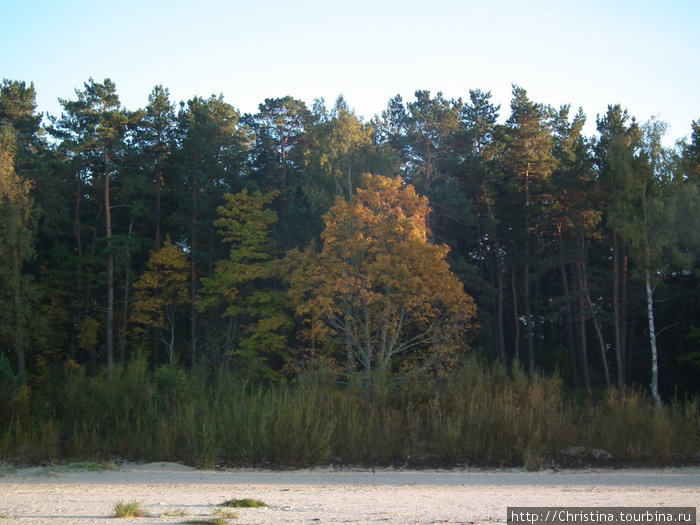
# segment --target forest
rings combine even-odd
[[[326,463],[436,465],[524,465],[529,468],[579,462],[564,450],[605,450],[610,461],[662,464],[700,462],[700,120],[689,122],[689,139],[664,147],[665,124],[656,118],[641,124],[619,104],[596,117],[596,135],[585,137],[586,114],[530,100],[525,89],[514,84],[509,109],[493,104],[490,93],[471,89],[464,100],[418,90],[411,101],[397,95],[369,122],[359,117],[341,95],[330,108],[321,98],[310,107],[291,96],[263,100],[255,114],[242,114],[219,94],[175,103],[164,86],[155,86],[144,109],[123,108],[114,82],[89,80],[65,101],[59,116],[37,114],[35,87],[29,82],[5,79],[0,94],[0,460],[22,463],[81,458],[165,459],[203,465],[313,465]]]

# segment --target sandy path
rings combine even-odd
[[[0,477],[0,511],[5,517],[0,524],[86,524],[112,522],[112,506],[119,500],[139,500],[154,517],[122,520],[118,522],[143,524],[182,523],[187,517],[162,517],[165,512],[182,509],[189,519],[211,517],[217,505],[227,499],[248,497],[260,499],[270,506],[266,509],[240,509],[238,518],[230,523],[260,524],[293,523],[382,523],[386,524],[441,523],[506,523],[506,506],[698,506],[700,502],[700,468],[645,470],[605,470],[523,473],[517,470],[497,471],[376,471],[317,469],[286,472],[254,471],[243,470],[223,472],[197,470],[170,463],[154,463],[143,465],[124,465],[120,471],[91,472],[75,471],[52,472],[46,469],[23,469]]]

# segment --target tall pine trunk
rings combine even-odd
[[[622,263],[621,258],[621,243],[618,233],[613,233],[613,303],[615,338],[615,346],[617,370],[617,377],[618,387],[622,392],[625,387],[625,365],[623,339],[622,298],[622,276],[621,267]]]
[[[497,272],[497,293],[496,316],[496,321],[497,341],[500,360],[502,365],[505,367],[507,363],[504,328],[504,290],[503,265],[499,257],[499,262]],[[496,247],[497,251],[501,252],[497,242]]]
[[[13,250],[14,296],[13,300],[15,313],[15,327],[14,342],[17,366],[17,378],[20,384],[24,384],[26,379],[26,363],[25,352],[24,329],[24,320],[22,294],[22,259],[20,253],[19,247],[15,246]]]
[[[520,327],[520,323],[518,309],[518,305],[516,281],[516,269],[514,265],[511,268],[511,281],[513,313],[514,331],[514,359],[517,363],[519,359]]]
[[[105,220],[108,258],[107,259],[108,266],[107,289],[106,339],[107,366],[109,378],[112,378],[113,369],[114,351],[113,332],[114,310],[114,257],[112,251],[112,230],[111,215],[110,192],[110,172],[109,174],[110,161],[106,147],[103,152],[104,168],[104,180]]]
[[[560,262],[560,275],[564,294],[567,325],[567,345],[569,349],[569,354],[571,370],[571,374],[575,388],[578,388],[579,384],[578,371],[576,352],[576,348],[574,340],[574,321],[572,309],[571,298],[563,250],[560,244],[559,248]]]
[[[155,250],[159,250],[162,246],[161,231],[161,200],[162,188],[164,184],[162,173],[162,170],[159,165],[156,180],[156,208],[155,212],[156,214],[155,237]]]
[[[585,387],[589,396],[592,393],[590,377],[587,344],[586,317],[585,312],[584,291],[585,285],[583,277],[584,268],[583,267],[583,263],[580,259],[577,266],[578,275],[579,295],[578,293],[579,325],[580,346]]]
[[[197,200],[197,193],[196,186],[193,178],[192,189],[192,210],[190,266],[191,279],[190,288],[190,342],[191,366],[194,367],[196,362],[197,336],[197,279],[196,256],[196,249],[197,239],[196,234],[197,216],[196,212]]]
[[[126,252],[126,260],[125,277],[123,299],[122,315],[119,345],[119,354],[120,360],[123,364],[125,361],[126,345],[126,337],[128,326],[128,315],[130,300],[130,286],[131,288],[130,277],[131,251],[129,246],[127,243]],[[129,224],[128,236],[130,241],[132,235],[134,219],[132,218]]]
[[[525,310],[526,325],[527,329],[526,337],[528,352],[528,362],[530,372],[534,373],[535,369],[535,361],[533,335],[533,317],[531,309],[530,290],[529,263],[524,265],[523,272],[523,299]]]

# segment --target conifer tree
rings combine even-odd
[[[14,161],[16,149],[14,129],[4,124],[0,128],[0,267],[2,271],[0,279],[0,317],[2,328],[0,328],[0,346],[4,342],[13,348],[16,358],[18,379],[22,384],[26,378],[26,326],[30,314],[28,289],[31,285],[23,266],[34,254],[33,242],[35,218],[33,201],[30,194],[31,188],[30,182],[18,176],[14,167]]]

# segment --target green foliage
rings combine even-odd
[[[120,469],[114,462],[78,462],[69,464],[68,467],[71,470],[76,470],[96,472],[107,471],[115,471]]]
[[[693,350],[681,357],[681,361],[689,363],[696,367],[700,368],[700,350]],[[696,327],[691,327],[686,339],[688,339],[696,342],[696,344],[700,344],[700,328]]]
[[[508,120],[501,125],[489,93],[471,89],[468,103],[419,90],[407,104],[397,95],[382,115],[365,122],[341,96],[329,111],[321,99],[310,109],[292,97],[265,100],[256,114],[243,116],[221,96],[193,97],[176,113],[166,88],[156,85],[144,110],[125,111],[113,82],[88,80],[45,129],[55,140],[44,141],[32,84],[5,79],[0,87],[0,451],[0,457],[14,462],[101,461],[111,457],[173,459],[209,467],[224,464],[305,466],[336,460],[368,464],[522,464],[536,469],[557,460],[561,447],[601,447],[627,462],[670,461],[696,452],[698,368],[693,322],[699,316],[700,124],[692,122],[690,140],[672,149],[662,147],[663,124],[654,120],[642,127],[618,105],[599,118],[596,137],[583,137],[585,115],[529,101],[525,90],[514,85]],[[654,408],[637,389],[649,383],[648,344],[658,338],[658,395],[667,403]],[[501,363],[501,369],[465,360],[467,347]],[[620,398],[600,391],[616,372]],[[376,175],[360,182],[364,172],[403,176],[403,180]],[[527,341],[528,374],[520,369]],[[566,396],[568,386],[577,390],[575,401]]]
[[[112,516],[115,518],[135,518],[148,517],[149,513],[143,508],[143,503],[139,501],[123,501],[119,500],[113,507],[113,512]]]
[[[221,519],[235,519],[239,518],[239,514],[233,511],[226,508],[217,508],[214,512],[214,517]]]
[[[362,378],[351,375],[348,384],[336,384],[321,372],[303,374],[294,385],[282,383],[266,387],[250,387],[246,381],[229,373],[178,372],[167,365],[153,374],[138,360],[125,367],[117,366],[111,382],[104,376],[90,378],[77,371],[71,375],[63,399],[38,399],[24,411],[17,412],[10,425],[0,433],[0,459],[18,462],[44,462],[70,458],[87,468],[103,468],[97,459],[117,456],[129,459],[182,461],[211,469],[217,465],[303,467],[339,462],[346,464],[428,466],[524,466],[535,469],[572,462],[561,452],[570,446],[603,449],[612,454],[615,464],[669,464],[675,461],[691,461],[700,446],[700,405],[696,399],[659,407],[647,396],[631,391],[622,396],[613,390],[599,402],[573,403],[563,390],[561,378],[527,374],[518,367],[510,371],[471,360],[439,378],[418,370],[385,383],[368,408]],[[51,404],[48,414],[36,409]]]
[[[264,195],[258,191],[251,195],[245,190],[237,195],[225,194],[227,204],[218,209],[219,218],[215,223],[225,244],[230,245],[229,259],[217,261],[213,276],[203,280],[203,309],[210,309],[220,305],[223,309],[221,315],[229,319],[234,328],[227,335],[224,345],[226,355],[234,357],[234,367],[243,370],[251,378],[265,377],[273,380],[277,375],[273,364],[289,356],[288,335],[292,327],[292,321],[285,308],[284,292],[279,287],[279,263],[275,256],[270,227],[278,220],[275,212],[265,207],[276,197],[275,193]]]
[[[233,499],[227,500],[219,505],[225,507],[240,508],[257,508],[268,507],[268,505],[261,501],[256,499],[248,498],[241,499]]]
[[[157,339],[165,344],[170,365],[175,361],[175,339],[180,310],[189,301],[188,284],[189,275],[188,271],[189,265],[184,251],[168,238],[161,249],[156,252],[152,252],[147,264],[147,270],[142,274],[134,286],[136,292],[132,306],[131,321],[142,327],[142,331],[147,329],[157,334]]]
[[[0,266],[4,269],[0,281],[0,347],[12,347],[17,357],[17,375],[20,382],[24,382],[26,374],[26,365],[25,348],[28,338],[25,333],[30,315],[31,303],[28,299],[31,295],[32,284],[25,271],[25,265],[34,255],[35,210],[33,200],[30,194],[32,187],[31,182],[17,175],[15,168],[16,145],[14,129],[5,124],[0,129]]]

